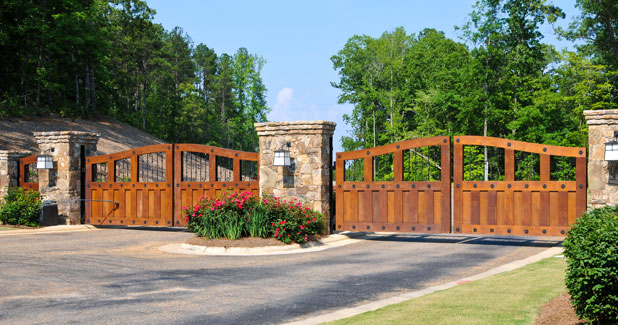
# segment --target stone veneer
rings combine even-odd
[[[614,131],[618,131],[618,110],[588,110],[583,112],[589,128],[589,147],[588,170],[588,207],[595,208],[610,205],[618,205],[618,161],[613,161],[609,162],[604,160],[605,148],[605,143],[613,139],[614,135]]]
[[[330,146],[336,123],[325,121],[297,121],[293,122],[276,122],[256,123],[255,125],[259,139],[260,158],[259,169],[260,195],[267,194],[287,200],[297,199],[313,209],[322,213],[325,218],[325,223],[328,227],[330,220],[330,174],[332,154]],[[290,142],[289,152],[295,168],[273,166],[274,151],[279,149],[287,142]]]
[[[58,205],[58,211],[60,218],[60,223],[73,224],[77,224],[81,223],[81,203],[79,200],[81,196],[81,178],[80,170],[82,166],[80,160],[81,146],[84,146],[86,156],[94,155],[96,151],[96,146],[99,138],[98,134],[89,132],[69,131],[59,131],[55,132],[34,132],[34,136],[39,146],[40,154],[50,154],[54,163],[54,169],[50,170],[39,170],[39,190],[42,195],[44,200],[50,200],[57,201]]]
[[[32,153],[25,151],[16,151],[0,150],[0,200],[7,194],[8,187],[15,187],[19,186],[19,159],[28,156],[32,154]]]

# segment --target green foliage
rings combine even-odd
[[[216,198],[202,198],[200,203],[191,208],[183,207],[188,223],[187,228],[199,236],[210,238],[218,238],[237,239],[244,236],[263,237],[261,238],[273,237],[287,243],[303,243],[308,240],[308,236],[324,232],[323,216],[294,200],[290,202],[276,198],[265,197],[260,200],[250,192],[235,192]]]
[[[29,190],[19,187],[8,188],[8,193],[0,202],[0,221],[5,224],[14,225],[23,225],[33,227],[39,226],[39,219],[42,203],[40,199],[40,195],[38,191]]]
[[[262,81],[261,70],[266,60],[242,47],[233,55],[224,54],[218,55],[204,44],[193,45],[191,38],[178,26],[167,32],[161,25],[153,22],[154,12],[143,0],[101,0],[40,2],[8,0],[0,3],[0,89],[0,116],[58,115],[69,117],[88,117],[105,114],[146,131],[169,142],[201,143],[249,151],[257,151],[257,139],[252,122],[265,121],[268,110],[265,99],[266,89]]]
[[[569,232],[563,244],[568,265],[566,277],[566,285],[572,297],[572,303],[578,316],[592,323],[605,324],[614,324],[618,322],[618,206],[590,210],[577,220]]]

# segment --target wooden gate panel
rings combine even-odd
[[[409,140],[380,147],[349,152],[337,153],[336,168],[336,198],[337,202],[336,207],[337,213],[336,230],[365,231],[411,232],[450,232],[450,142],[448,137],[433,137],[428,138]],[[440,181],[404,181],[403,151],[430,146],[440,146]],[[393,154],[392,169],[393,173],[392,180],[386,181],[374,181],[374,157]],[[345,162],[365,159],[362,163],[362,181],[345,181]]]
[[[522,235],[549,235],[564,236],[577,217],[585,211],[586,193],[586,157],[585,148],[558,147],[497,138],[470,136],[456,136],[454,142],[454,211],[454,233]],[[504,180],[496,181],[467,181],[463,179],[464,162],[463,149],[467,145],[504,148]],[[531,181],[515,180],[515,151],[522,151],[540,155],[539,170],[540,179]],[[575,157],[576,165],[576,179],[572,181],[558,181],[550,179],[550,166],[551,156]]]
[[[199,203],[202,197],[214,197],[219,196],[226,192],[237,192],[249,191],[259,196],[259,153],[245,152],[197,144],[176,144],[174,155],[174,181],[175,201],[174,226],[186,226],[186,219],[183,215],[182,207],[190,208]],[[244,174],[241,162],[253,162],[255,169],[251,168]],[[232,162],[227,166],[218,165],[218,156]]]
[[[36,169],[37,155],[33,155],[26,157],[20,158],[19,165],[19,186],[27,189],[39,191],[38,170]]]
[[[86,223],[98,225],[136,225],[159,226],[171,226],[173,219],[172,203],[173,195],[172,185],[173,181],[173,155],[172,144],[160,144],[137,148],[108,155],[95,156],[86,158]],[[117,169],[117,162],[122,162]],[[130,162],[129,167],[123,162]]]

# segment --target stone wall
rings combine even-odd
[[[81,146],[84,146],[86,156],[94,155],[96,151],[96,146],[99,137],[96,133],[73,131],[61,131],[57,132],[35,132],[34,135],[39,146],[40,154],[51,154],[55,169],[39,171],[39,190],[42,195],[44,200],[50,200],[57,201],[59,214],[61,223],[72,224],[79,224],[81,221],[81,202],[77,201],[81,198],[81,176],[80,172],[81,166],[80,162]]]
[[[331,140],[336,126],[335,122],[321,121],[298,121],[296,122],[278,122],[256,123],[255,126],[259,137],[260,153],[259,169],[260,189],[260,194],[272,195],[286,200],[290,200],[295,198],[324,215],[326,226],[330,220],[330,165],[332,152],[330,146]],[[274,151],[280,149],[285,143],[290,143],[289,152],[293,163],[293,167],[273,166]]]
[[[15,187],[19,186],[19,159],[28,156],[32,154],[32,153],[25,151],[16,151],[0,150],[0,199],[4,197],[7,193],[8,187]]]
[[[618,205],[618,161],[613,161],[609,162],[604,160],[605,148],[605,143],[613,139],[614,135],[614,131],[618,131],[618,110],[590,110],[584,112],[585,118],[589,128],[589,148],[588,171],[588,206],[592,208],[601,207],[607,205]]]

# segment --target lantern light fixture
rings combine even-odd
[[[290,154],[289,149],[285,149],[290,147],[290,143],[288,142],[284,143],[280,149],[274,151],[274,156],[273,165],[276,166],[290,166],[291,164]]]
[[[614,131],[614,139],[605,143],[605,160],[608,161],[618,161],[618,131]]]
[[[38,156],[37,157],[37,161],[36,168],[39,169],[52,169],[53,167],[52,155],[47,154],[47,152],[54,152],[54,148],[52,148],[47,150],[42,154]]]

